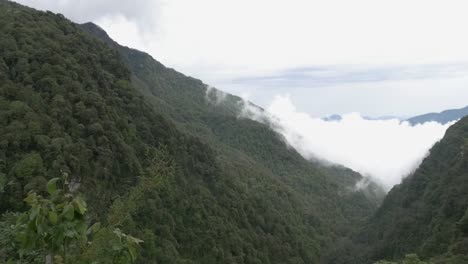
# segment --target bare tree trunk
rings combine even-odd
[[[46,254],[45,263],[48,264],[54,264],[54,256],[52,254],[48,254],[47,256]]]

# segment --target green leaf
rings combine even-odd
[[[84,215],[84,214],[86,211],[87,210],[85,201],[79,197],[77,197],[73,200],[73,204],[75,208],[79,214]]]
[[[34,206],[30,209],[29,219],[32,220],[35,218],[36,218],[40,211],[40,207],[36,205]]]
[[[29,193],[27,197],[24,200],[27,204],[31,206],[33,203],[37,202],[37,197],[36,193]]]
[[[60,181],[60,178],[54,178],[50,180],[47,184],[47,189],[48,193],[52,195],[53,194],[57,191],[57,187],[56,184],[59,179]]]
[[[98,222],[92,225],[92,226],[88,228],[87,233],[87,235],[93,234],[97,233],[100,229],[101,228],[101,224],[102,223]]]
[[[135,247],[131,246],[129,246],[128,249],[129,252],[131,257],[131,261],[134,262],[137,258],[138,255],[137,250]]]
[[[64,233],[65,237],[72,238],[76,237],[77,236],[77,232],[75,230],[71,229],[67,230],[66,229]]]
[[[26,233],[27,232],[19,232],[16,236],[16,240],[23,245],[26,245],[27,243],[28,237]]]
[[[37,216],[39,217],[36,217],[35,223],[37,231],[38,234],[41,235],[43,234],[46,227],[46,225],[44,225],[44,220],[45,220],[44,216],[40,215]]]
[[[73,220],[74,216],[74,209],[72,205],[68,204],[64,207],[63,212],[64,213],[62,213],[67,220]]]
[[[48,217],[49,221],[53,224],[56,224],[58,219],[58,216],[56,212],[55,211],[51,211],[48,213]]]

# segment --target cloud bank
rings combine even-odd
[[[397,119],[385,120],[369,120],[364,118],[358,113],[345,114],[340,121],[325,121],[319,118],[314,118],[305,113],[298,111],[288,96],[277,96],[267,109],[267,115],[271,115],[269,119],[273,124],[272,128],[283,135],[289,144],[307,159],[316,159],[346,166],[379,183],[388,190],[417,168],[432,146],[444,136],[446,130],[451,124],[443,125],[433,122],[412,126],[408,123]],[[259,120],[258,113],[249,115],[254,119]]]
[[[142,31],[154,25],[156,20],[161,6],[160,0],[134,0],[130,1],[114,0],[15,0],[19,3],[42,10],[47,10],[64,14],[68,18],[78,23],[91,22],[89,21],[95,22],[104,18],[117,17],[121,16],[131,21],[135,21]]]
[[[217,105],[224,101],[226,99],[227,95],[228,94],[211,86],[207,85],[206,88],[205,95],[205,99],[210,103]]]

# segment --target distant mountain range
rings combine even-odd
[[[430,113],[414,117],[407,119],[407,121],[411,123],[413,125],[420,124],[433,121],[444,124],[454,121],[458,120],[468,115],[468,106],[464,108],[448,110],[438,113]]]
[[[417,116],[406,119],[394,116],[387,116],[375,117],[363,116],[364,119],[369,120],[380,120],[399,119],[402,121],[408,121],[412,125],[422,124],[428,122],[433,122],[431,121],[437,122],[442,124],[446,124],[453,121],[459,120],[464,117],[468,115],[468,106],[460,109],[452,109],[443,111],[439,113],[430,113]],[[343,116],[338,114],[334,114],[322,118],[322,120],[327,121],[338,121],[342,120]]]
[[[327,116],[325,117],[320,118],[325,121],[338,121],[342,120],[342,116],[337,114],[334,114],[332,115]]]
[[[382,116],[374,117],[366,116],[362,116],[363,119],[368,120],[390,120],[395,119],[402,120],[402,118],[395,116]],[[338,114],[334,114],[324,117],[320,118],[325,121],[339,121],[343,119],[343,116]]]

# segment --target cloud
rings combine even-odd
[[[205,98],[208,102],[212,104],[217,105],[224,101],[226,99],[227,95],[228,94],[224,92],[213,87],[207,84],[205,94]]]
[[[351,84],[356,83],[378,83],[392,81],[427,80],[434,80],[458,78],[467,76],[468,68],[468,62],[463,62],[434,64],[412,65],[379,65],[370,67],[361,65],[336,65],[314,66],[287,69],[261,76],[251,76],[231,79],[231,83],[238,85],[254,85],[258,87],[283,87],[287,85],[294,87],[305,87],[312,88],[333,86],[345,83]]]
[[[167,66],[174,68],[230,93],[238,94],[249,93],[252,101],[260,105],[270,102],[276,94],[290,93],[300,109],[320,116],[358,111],[367,115],[381,116],[386,115],[408,116],[466,106],[468,98],[468,48],[468,35],[464,33],[468,18],[465,13],[468,7],[468,2],[464,0],[416,0],[410,1],[400,0],[386,1],[364,0],[347,1],[335,0],[280,0],[276,1],[260,0],[193,0],[17,0],[21,3],[38,8],[60,12],[78,22],[93,21],[106,30],[113,39],[122,44],[145,51]]]
[[[307,159],[316,159],[346,166],[379,183],[388,190],[413,171],[420,163],[434,143],[442,138],[446,130],[451,124],[443,125],[433,122],[414,126],[396,119],[388,120],[367,120],[357,113],[345,114],[340,121],[325,121],[319,118],[313,118],[308,114],[298,111],[288,96],[277,96],[267,109],[267,116],[274,116],[268,120],[273,123],[272,128],[284,136],[288,143]]]
[[[117,16],[122,16],[131,21],[134,21],[143,29],[154,26],[156,20],[158,16],[160,8],[160,0],[94,0],[15,0],[19,3],[42,10],[47,10],[64,14],[68,18],[75,22],[81,23],[93,21],[94,22],[101,19]]]
[[[96,21],[104,17],[120,15],[131,21],[138,21],[138,26],[143,28],[156,23],[161,34],[153,39],[155,43],[146,51],[169,64],[183,70],[189,74],[213,76],[213,70],[220,74],[259,73],[268,70],[278,70],[316,65],[357,64],[424,64],[428,62],[450,62],[468,59],[468,37],[464,33],[468,18],[465,14],[468,4],[465,0],[414,0],[409,2],[404,0],[385,1],[357,0],[350,2],[338,0],[280,0],[276,1],[260,0],[201,0],[195,1],[177,0],[17,0],[21,3],[38,8],[60,12],[78,22]],[[139,46],[139,39],[128,39],[123,45]],[[113,37],[118,40],[128,33],[123,31]]]

